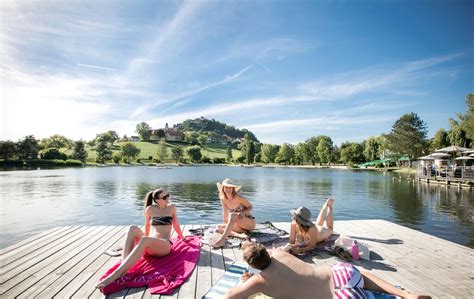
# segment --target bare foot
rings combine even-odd
[[[211,245],[213,249],[218,249],[224,247],[226,239],[222,237],[217,240],[217,241],[212,243]]]
[[[108,285],[120,277],[118,277],[119,275],[115,272],[112,273],[112,274],[107,277],[103,280],[98,283],[95,287],[96,288],[100,290],[101,290]]]
[[[325,205],[326,206],[331,210],[332,210],[334,201],[335,199],[331,197],[330,197],[326,200]]]

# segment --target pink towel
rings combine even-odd
[[[143,256],[125,275],[103,288],[102,292],[107,295],[116,292],[125,288],[147,286],[151,294],[171,294],[175,288],[183,284],[193,271],[199,258],[201,243],[199,237],[189,236],[186,242],[178,239],[172,239],[173,245],[169,255],[162,257]],[[108,270],[99,280],[101,281],[113,272],[121,264],[119,262]]]

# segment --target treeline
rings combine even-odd
[[[292,165],[325,165],[339,163],[354,165],[383,158],[392,158],[394,162],[404,155],[410,162],[420,156],[425,155],[437,149],[451,145],[471,147],[474,140],[474,94],[469,94],[466,99],[467,109],[466,113],[457,113],[455,118],[449,118],[450,130],[439,129],[431,140],[427,138],[427,130],[425,122],[415,113],[409,113],[402,116],[393,124],[390,133],[370,137],[360,143],[354,142],[343,142],[339,148],[329,136],[321,135],[309,138],[304,142],[294,145],[287,143],[280,145],[260,143],[251,132],[247,131],[242,142],[228,142],[226,152],[226,158],[212,157],[207,157],[202,154],[205,138],[197,138],[196,143],[167,145],[163,138],[158,144],[155,156],[149,156],[148,161],[161,162],[171,159],[177,163],[181,162],[204,163],[272,163]],[[86,142],[81,140],[74,141],[61,135],[54,135],[44,139],[38,140],[32,135],[27,136],[15,142],[11,141],[0,141],[0,164],[26,165],[40,165],[47,163],[61,165],[82,165],[88,157],[87,147],[96,151],[97,156],[94,160],[98,163],[104,163],[110,161],[117,163],[121,161],[128,163],[137,158],[141,151],[137,146],[130,142],[127,136],[120,138],[115,131],[107,131],[96,136],[92,141]],[[220,127],[224,124],[211,120],[202,121],[206,129],[213,128],[210,124]],[[232,148],[240,149],[240,156],[234,158]]]
[[[192,120],[186,120],[181,123],[176,125],[176,127],[184,132],[191,132],[204,133],[211,136],[227,136],[233,139],[239,139],[244,138],[247,134],[251,140],[258,143],[258,140],[254,134],[246,129],[239,130],[233,126],[222,123],[213,119],[209,119],[202,117]]]

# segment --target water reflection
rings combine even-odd
[[[171,200],[178,206],[180,223],[216,223],[222,221],[222,213],[216,183],[229,176],[243,186],[240,193],[254,205],[253,215],[260,221],[290,221],[289,209],[304,205],[313,212],[315,218],[326,198],[331,195],[336,197],[334,216],[336,220],[347,219],[385,219],[474,248],[474,197],[472,191],[411,182],[405,177],[393,181],[392,174],[323,169],[208,167],[178,167],[170,169],[161,169],[145,167],[114,167],[102,168],[62,169],[0,172],[1,217],[0,248],[45,229],[63,225],[126,225],[143,223],[143,206],[146,193],[160,187],[165,188],[172,196]]]

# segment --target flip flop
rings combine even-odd
[[[335,255],[344,261],[349,262],[352,260],[352,257],[344,248],[337,246],[334,249]]]
[[[118,249],[108,249],[103,252],[103,253],[109,256],[114,257],[121,256],[121,254]]]

